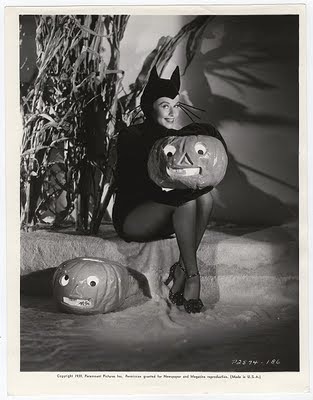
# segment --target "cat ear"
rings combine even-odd
[[[153,82],[154,81],[158,79],[159,77],[157,71],[156,66],[153,66],[153,68],[151,70],[149,78],[149,81]]]
[[[179,91],[180,85],[180,77],[179,68],[178,65],[172,74],[170,79],[174,85],[177,90],[178,91]]]

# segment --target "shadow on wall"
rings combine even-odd
[[[298,102],[298,24],[295,16],[272,17],[266,16],[266,21],[259,17],[250,17],[225,17],[216,25],[224,32],[206,32],[210,39],[215,39],[211,46],[219,46],[206,51],[203,45],[199,52],[196,59],[185,80],[185,86],[190,96],[190,100],[206,105],[208,119],[214,124],[218,125],[225,120],[239,122],[263,124],[285,124],[298,126],[298,107],[294,107]],[[253,98],[257,98],[261,91],[273,92],[278,90],[287,94],[280,110],[274,99],[271,105],[271,113],[254,113],[249,110],[251,104],[243,104],[237,100],[240,96],[248,102]],[[236,100],[213,93],[209,82],[211,76],[214,80],[219,79],[227,91],[237,93]],[[280,79],[283,74],[289,87],[279,87],[278,83],[273,83],[276,78]],[[249,94],[248,90],[258,90],[259,92],[253,95]],[[265,22],[268,31],[264,34],[264,26]],[[294,114],[293,118],[289,117],[291,109]],[[204,44],[207,38],[203,37]],[[281,34],[277,37],[278,30]],[[285,116],[281,115],[285,110]]]
[[[297,220],[298,215],[298,207],[295,205],[287,205],[281,202],[280,200],[256,187],[249,182],[246,175],[238,166],[233,156],[229,153],[229,166],[225,178],[212,193],[214,200],[213,220],[248,225],[279,225],[289,221]]]
[[[248,107],[241,103],[220,95],[213,95],[213,93],[207,101],[209,111],[208,114],[208,118],[210,122],[217,126],[223,121],[232,121],[244,123],[254,123],[260,125],[286,125],[298,128],[298,120],[294,118],[290,118],[286,116],[274,115],[263,113],[252,114],[249,110]]]
[[[291,164],[297,168],[298,163],[296,150],[290,151],[291,147],[298,149],[298,17],[290,15],[272,16],[250,16],[217,16],[215,22],[209,25],[204,34],[200,50],[196,55],[192,63],[182,78],[183,85],[188,94],[188,102],[198,107],[206,109],[208,113],[200,115],[203,122],[211,122],[221,130],[226,142],[230,142],[221,128],[224,123],[250,124],[251,132],[261,126],[279,135],[273,136],[270,146],[280,146],[280,136],[286,127],[296,133],[283,147],[289,146],[289,151],[293,158],[288,161],[288,169],[279,156],[282,150],[278,147],[276,163],[287,177]],[[228,171],[224,180],[215,191],[216,204],[213,216],[215,220],[246,224],[277,224],[296,219],[298,214],[297,202],[290,208],[284,198],[284,190],[280,191],[281,185],[274,196],[268,188],[255,185],[252,176],[241,171],[236,160],[246,161],[245,153],[250,152],[243,140],[238,138],[238,149],[233,149],[229,145],[231,151]],[[35,28],[33,16],[23,16],[23,46],[21,46],[21,92],[24,93],[31,78],[35,72],[35,46],[34,42]],[[96,120],[100,123],[95,125],[95,119],[92,115],[94,131],[101,128],[102,118]],[[255,148],[260,145],[249,135],[249,145]],[[265,166],[268,160],[264,159],[262,172],[270,170]],[[97,136],[90,147],[98,148]],[[294,198],[298,197],[297,188],[293,188]],[[263,147],[259,153],[266,154],[268,149]],[[279,176],[278,172],[273,171],[274,176]],[[185,118],[185,123],[190,123],[189,119]],[[279,198],[275,197],[279,193]]]
[[[259,131],[261,126],[273,133],[272,140],[265,146],[277,146],[276,166],[287,169],[286,160],[280,157],[281,147],[280,136],[287,127],[295,133],[286,145],[298,149],[298,16],[252,16],[230,17],[216,17],[214,24],[209,26],[204,34],[200,50],[184,77],[184,86],[190,103],[207,111],[200,116],[203,121],[211,122],[220,129],[224,137],[222,126],[225,122],[229,123],[246,124]],[[267,175],[268,179],[279,184],[277,191],[281,194],[278,198],[263,191],[263,187],[253,186],[253,178],[239,169],[236,159],[245,160],[250,145],[254,148],[258,145],[250,134],[246,143],[241,143],[235,154],[230,154],[228,171],[224,180],[215,191],[216,205],[213,217],[217,220],[227,220],[234,223],[257,224],[277,224],[296,219],[298,215],[298,204],[288,205],[284,200],[283,181]],[[264,154],[260,176],[268,169],[268,147],[259,148],[259,154]],[[298,168],[297,150],[292,152],[293,158],[287,161]],[[298,188],[286,182],[285,187],[294,192],[293,198],[297,198]],[[191,122],[184,117],[184,123]]]

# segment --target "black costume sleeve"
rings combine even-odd
[[[117,155],[118,159],[117,168],[117,190],[119,194],[119,199],[123,199],[122,203],[127,202],[133,205],[137,204],[143,201],[150,200],[165,204],[177,206],[194,199],[212,190],[214,187],[208,187],[201,189],[176,189],[169,191],[164,191],[149,178],[147,164],[150,150],[154,142],[161,137],[149,131],[150,125],[142,124],[126,128],[120,131],[117,143]],[[205,129],[199,124],[191,124],[179,131],[168,131],[169,137],[174,133],[178,135],[205,134],[209,134],[213,132],[214,136],[219,134],[218,131]]]
[[[144,167],[144,161],[145,157],[144,152],[144,145],[136,129],[128,129],[121,130],[118,136],[117,147],[117,155],[118,159],[117,170],[117,189],[127,195],[128,194],[144,190],[144,186],[146,182]]]

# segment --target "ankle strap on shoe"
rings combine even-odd
[[[193,277],[200,276],[199,272],[196,272],[196,273],[188,275],[189,274],[186,274],[186,278],[188,279]]]
[[[198,271],[196,273],[192,274],[187,274],[187,272],[185,268],[180,264],[180,267],[185,274],[185,275],[187,279],[190,278],[197,276],[199,276],[200,275]]]

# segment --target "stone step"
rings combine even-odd
[[[202,277],[201,282],[201,296],[208,302],[213,304],[217,302],[233,304],[266,304],[270,305],[297,304],[298,300],[298,237],[296,224],[276,227],[262,228],[223,227],[207,229],[198,252],[199,270]],[[64,261],[73,258],[83,256],[107,258],[145,274],[149,282],[152,296],[157,299],[167,294],[161,279],[165,279],[169,268],[178,258],[178,250],[175,238],[146,243],[127,243],[117,237],[112,227],[108,225],[103,228],[98,236],[83,236],[71,231],[58,232],[43,230],[21,234],[21,275],[25,275],[31,272],[58,266]]]

